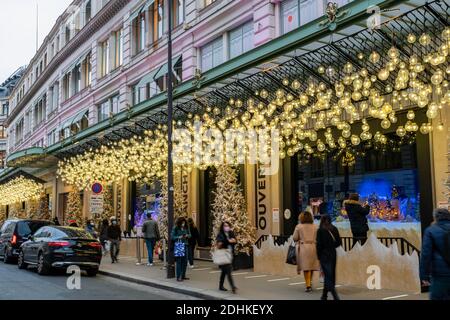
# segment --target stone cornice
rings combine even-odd
[[[110,0],[102,10],[96,14],[83,29],[70,40],[68,44],[64,46],[50,62],[41,75],[28,91],[17,105],[11,112],[8,118],[6,120],[4,125],[9,126],[11,120],[15,118],[55,71],[71,54],[85,42],[132,0]]]

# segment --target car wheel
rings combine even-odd
[[[86,270],[88,276],[91,277],[95,277],[97,274],[99,270],[97,269],[99,268],[94,268]]]
[[[46,275],[50,273],[50,268],[46,262],[45,263],[44,255],[41,253],[40,252],[38,256],[37,273],[40,275]]]
[[[26,269],[28,265],[25,261],[24,256],[23,250],[19,252],[18,261],[18,268],[21,269]]]
[[[6,247],[4,253],[3,258],[3,262],[6,264],[12,263],[12,257],[8,254],[8,250]]]

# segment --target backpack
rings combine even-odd
[[[437,250],[449,267],[450,267],[450,231],[445,229],[442,226],[436,225],[444,231],[444,240],[443,251],[442,253],[436,245],[435,246]]]

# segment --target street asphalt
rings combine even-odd
[[[132,283],[100,275],[91,278],[84,275],[81,276],[80,285],[80,289],[68,289],[67,282],[70,275],[60,272],[51,275],[43,276],[38,275],[34,269],[30,268],[26,270],[18,270],[17,265],[0,263],[0,300],[110,300],[122,300],[120,299],[132,300],[196,300],[196,298],[146,286]],[[74,284],[75,282],[69,280],[69,283]]]

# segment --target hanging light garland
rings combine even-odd
[[[35,182],[36,181],[23,177],[25,176],[20,176],[9,181],[4,184],[0,185],[0,205],[8,205],[16,203],[20,203],[25,201],[34,200],[38,200],[43,190],[43,184]]]
[[[225,150],[219,142],[206,132],[224,132],[229,129],[256,132],[269,142],[272,130],[279,130],[279,155],[281,159],[301,152],[305,155],[333,152],[341,155],[342,165],[353,165],[358,146],[370,144],[382,149],[390,145],[394,148],[392,140],[379,132],[373,132],[366,118],[370,117],[380,122],[380,128],[393,130],[400,140],[408,139],[417,133],[426,134],[432,132],[432,123],[440,114],[443,107],[450,104],[449,78],[450,69],[448,65],[450,42],[450,28],[445,28],[440,35],[440,45],[436,51],[430,50],[431,36],[425,33],[420,35],[408,34],[407,43],[418,43],[429,51],[421,56],[401,57],[400,51],[394,45],[386,52],[374,51],[367,55],[361,53],[356,56],[362,64],[366,59],[379,68],[372,73],[365,67],[357,69],[350,61],[343,66],[343,76],[330,86],[322,82],[293,80],[283,79],[281,88],[274,88],[274,98],[267,103],[251,98],[245,101],[232,97],[225,109],[207,106],[203,114],[188,114],[186,121],[173,121],[174,129],[185,129],[177,138],[181,144],[174,152],[174,158],[184,158],[188,172],[194,168],[204,169],[227,160],[227,152],[241,156],[240,160],[249,160],[258,143],[247,134],[239,137],[240,144],[233,145],[231,150]],[[166,169],[167,147],[166,126],[160,126],[154,131],[147,130],[144,137],[135,137],[90,151],[59,163],[58,174],[66,182],[83,189],[95,181],[114,182],[124,178],[144,182],[160,178]],[[337,73],[336,67],[320,65],[317,72],[332,79]],[[416,114],[413,108],[425,109],[427,121],[420,124],[416,122]],[[264,101],[272,96],[266,88],[254,93]],[[398,125],[398,112],[407,109],[405,125]],[[361,132],[357,134],[351,131],[356,127],[356,122],[361,122]],[[193,143],[193,136],[200,133],[201,139],[199,143]],[[267,155],[274,151],[269,144],[265,151]],[[201,157],[205,150],[210,150],[210,156]],[[430,69],[432,74],[429,80],[426,73]],[[332,126],[337,129],[338,135],[333,134]],[[322,131],[323,137],[318,136]]]

